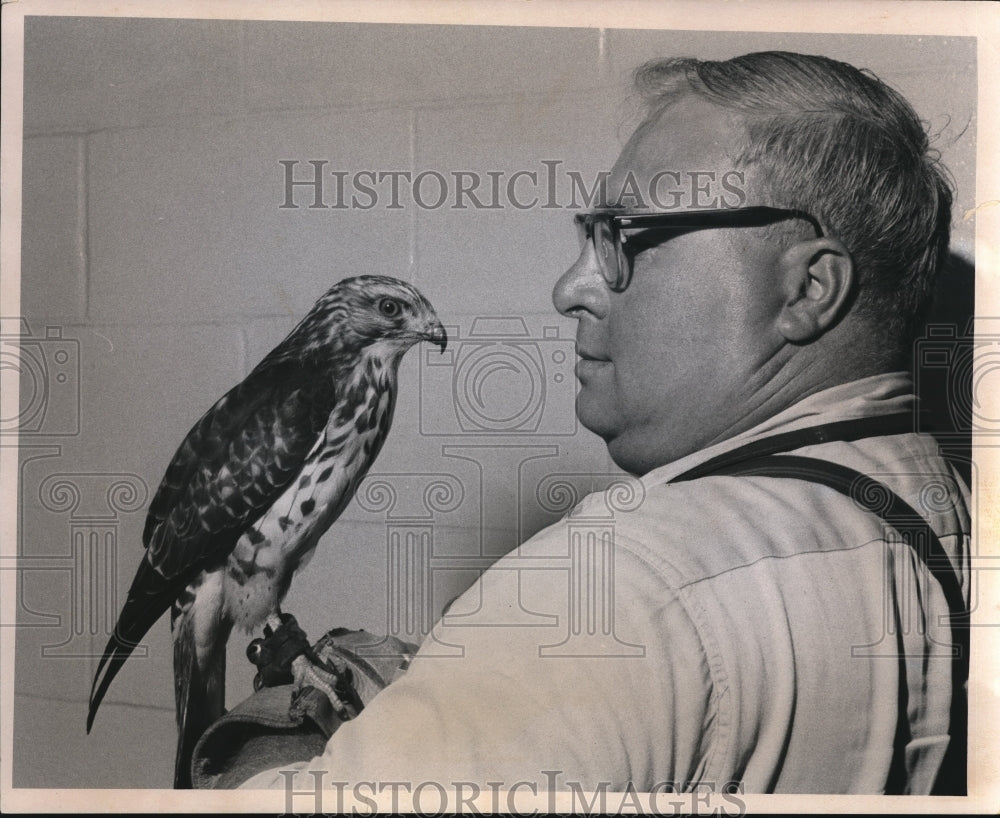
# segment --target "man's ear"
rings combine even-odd
[[[849,251],[839,240],[830,236],[795,243],[783,252],[779,260],[785,299],[775,325],[779,332],[789,341],[799,343],[811,341],[832,327],[840,317],[854,287],[854,266]]]

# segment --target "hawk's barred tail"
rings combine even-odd
[[[177,594],[177,583],[163,578],[143,559],[128,594],[114,631],[103,653],[91,689],[86,730],[90,732],[98,709],[111,683],[124,663],[150,628],[170,606]]]
[[[172,624],[174,647],[174,676],[178,737],[175,761],[174,786],[177,790],[192,788],[191,766],[195,746],[207,728],[224,714],[226,649],[229,627],[222,627],[222,633],[214,633],[211,645],[199,645],[197,641],[193,606],[189,604],[179,611],[176,606],[172,612]]]

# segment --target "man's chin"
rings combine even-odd
[[[618,468],[634,476],[641,476],[651,470],[652,466],[644,459],[644,453],[626,445],[621,436],[605,440],[610,458]]]
[[[610,415],[607,411],[601,412],[593,411],[594,407],[589,407],[577,400],[577,416],[582,426],[602,438],[607,448],[608,453],[614,463],[622,470],[632,475],[639,476],[662,464],[655,461],[647,441],[645,445],[635,434],[627,434],[620,426],[609,424]]]
[[[576,405],[576,415],[581,425],[589,431],[602,438],[606,443],[610,443],[619,433],[610,422],[612,418],[607,409],[603,409],[587,399],[582,392],[577,394]]]

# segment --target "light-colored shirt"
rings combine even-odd
[[[450,609],[426,639],[406,675],[379,694],[361,715],[333,734],[324,753],[296,770],[326,770],[326,781],[476,782],[482,787],[533,782],[541,789],[622,790],[690,789],[698,784],[719,792],[726,782],[738,782],[745,792],[881,793],[902,759],[905,792],[929,792],[948,741],[952,681],[948,608],[939,586],[913,552],[877,517],[835,490],[804,480],[717,476],[669,485],[667,480],[716,455],[768,435],[839,420],[913,411],[912,383],[898,372],[858,380],[813,395],[746,433],[585,498],[571,513],[498,561]],[[803,447],[795,453],[841,463],[885,483],[925,517],[942,541],[968,598],[969,490],[940,456],[932,437],[906,434]],[[247,781],[245,787],[286,786],[285,779],[274,770]],[[299,774],[296,787],[309,790],[315,779]]]

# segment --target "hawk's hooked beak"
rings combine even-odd
[[[448,337],[445,328],[439,323],[431,326],[426,336],[427,340],[440,347],[442,353],[446,350]]]

